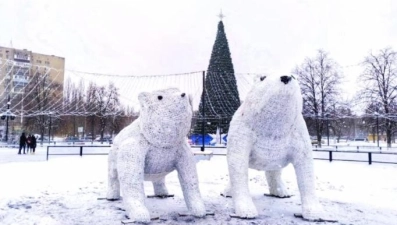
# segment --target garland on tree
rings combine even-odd
[[[194,127],[193,133],[200,134],[202,133],[202,125],[203,119],[205,124],[205,133],[216,133],[218,126],[221,130],[221,133],[227,133],[229,128],[230,121],[233,115],[240,105],[239,95],[232,61],[227,39],[225,34],[223,22],[221,20],[218,25],[218,29],[216,39],[213,48],[208,69],[206,74],[205,87],[205,94],[201,96],[201,102],[200,100],[199,110],[196,115],[197,119],[197,122]],[[203,114],[203,98],[205,99],[204,110],[204,117]]]

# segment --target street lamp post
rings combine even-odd
[[[364,132],[362,131],[365,127],[366,122],[365,121],[364,119],[362,122],[363,126],[362,124],[362,129],[360,131],[360,135],[361,133],[364,138],[365,141],[366,139]]]
[[[8,133],[9,119],[14,120],[16,116],[11,113],[9,107],[10,109],[10,104],[11,104],[10,100],[10,96],[8,94],[7,109],[6,113],[1,115],[1,119],[4,120],[6,120],[6,126],[5,141],[8,142]]]
[[[74,115],[74,125],[73,128],[74,126],[73,130],[74,129],[73,133],[75,138],[76,136],[76,115]]]
[[[8,133],[9,119],[9,115],[8,115],[9,113],[10,103],[11,105],[10,100],[10,96],[8,96],[7,106],[7,110],[6,123],[6,132],[5,139],[8,144]]]
[[[219,136],[219,144],[223,143],[222,142],[222,138],[220,137],[222,137],[221,132],[221,119],[219,115],[218,117],[218,122]]]
[[[51,116],[52,112],[49,112],[48,116],[49,114],[49,130],[48,134],[49,140],[49,145],[51,141],[50,142],[51,136],[50,137],[51,133],[51,127],[52,117]]]
[[[378,112],[375,112],[376,118],[376,126],[377,140],[377,147],[379,147],[379,125],[378,116]]]
[[[327,128],[327,144],[329,147],[329,118],[328,120],[329,114],[326,114]]]

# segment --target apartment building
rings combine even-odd
[[[10,103],[13,113],[17,115],[17,118],[13,125],[13,129],[17,130],[21,128],[24,111],[24,103],[24,99],[29,99],[29,95],[34,94],[29,85],[32,85],[32,79],[36,79],[41,76],[46,76],[52,85],[56,84],[57,86],[56,94],[57,98],[62,98],[64,77],[65,62],[65,58],[56,56],[33,52],[26,49],[18,49],[0,46],[0,113],[3,113],[7,111],[7,106],[8,98],[10,98]],[[0,137],[5,130],[0,127]],[[0,120],[0,125],[3,125],[1,121]]]

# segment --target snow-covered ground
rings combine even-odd
[[[18,149],[0,148],[0,224],[31,225],[53,225],[57,224],[74,225],[82,224],[103,225],[121,224],[121,220],[125,219],[125,215],[121,201],[111,202],[96,199],[106,195],[107,177],[107,156],[51,156],[49,161],[45,161],[45,147],[38,147],[36,155],[16,155]],[[200,183],[200,187],[207,209],[215,212],[215,216],[208,216],[204,219],[199,219],[192,217],[178,217],[177,212],[187,212],[178,180],[175,172],[167,176],[167,182],[169,190],[176,197],[165,199],[147,199],[146,203],[153,216],[160,216],[160,220],[152,222],[152,224],[293,224],[318,224],[304,221],[292,215],[300,212],[300,199],[294,172],[291,166],[286,167],[283,176],[293,196],[287,199],[280,199],[263,196],[268,191],[263,172],[250,170],[250,190],[260,215],[256,220],[243,220],[230,218],[228,214],[233,213],[232,199],[220,197],[220,193],[228,181],[226,158],[222,156],[214,156],[208,161],[198,161],[197,166]],[[361,162],[332,162],[315,160],[315,167],[317,190],[320,201],[330,218],[339,220],[338,224],[388,224],[393,225],[397,224],[397,165],[389,164],[375,164],[371,165]],[[153,194],[153,189],[151,183],[145,183],[146,194]]]

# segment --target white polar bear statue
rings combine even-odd
[[[187,207],[195,217],[202,217],[206,215],[205,207],[199,190],[198,179],[194,157],[186,137],[190,128],[192,116],[191,98],[174,87],[149,93],[145,92],[138,95],[141,109],[139,118],[120,132],[114,139],[113,145],[109,153],[108,164],[108,187],[107,200],[116,200],[120,198],[120,187],[126,212],[131,219],[137,222],[150,222],[150,214],[144,203],[145,197],[143,182],[145,180],[153,182],[155,195],[162,196],[169,195],[165,183],[165,176],[173,171],[177,170],[180,182]]]
[[[302,203],[302,218],[309,220],[320,220],[323,212],[315,193],[315,179],[313,167],[312,149],[309,134],[302,113],[303,101],[300,87],[297,80],[290,76],[264,76],[259,78],[243,103],[238,109],[231,120],[228,134],[227,157],[230,180],[229,185],[226,189],[224,195],[232,195],[236,216],[243,218],[253,218],[259,215],[250,195],[248,184],[248,168],[265,171],[270,194],[277,197],[289,197],[286,187],[281,179],[281,170],[291,162],[294,166]]]

